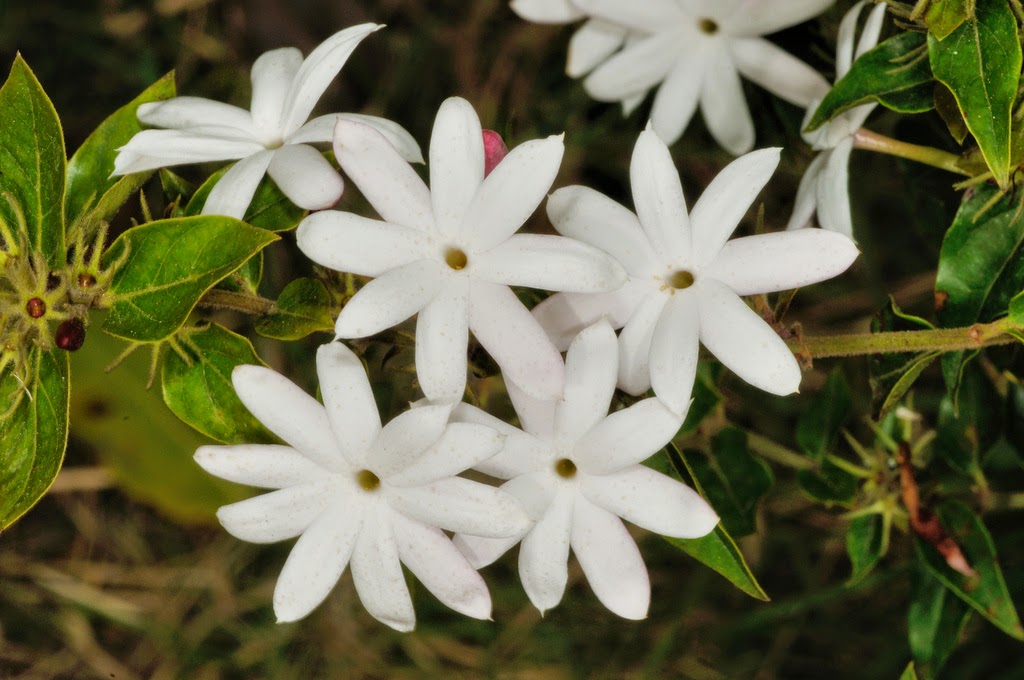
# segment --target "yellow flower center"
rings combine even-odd
[[[576,474],[577,468],[572,460],[564,458],[557,461],[555,465],[555,469],[558,475],[564,478],[569,479],[573,478]]]
[[[468,258],[464,251],[454,247],[448,249],[445,254],[445,262],[453,270],[459,271],[465,268],[468,263]]]
[[[678,290],[683,290],[693,285],[695,280],[693,274],[685,270],[680,270],[671,274],[666,280],[669,286]]]
[[[699,29],[704,33],[708,35],[713,35],[717,33],[719,29],[718,24],[713,19],[707,18],[701,18],[698,22]]]
[[[372,492],[378,489],[380,485],[380,478],[370,470],[365,469],[359,471],[356,475],[356,479],[359,485],[367,492]]]

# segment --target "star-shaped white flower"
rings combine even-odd
[[[593,244],[618,258],[629,274],[628,282],[615,292],[598,295],[556,294],[543,302],[533,311],[558,347],[567,347],[576,333],[606,315],[615,328],[623,327],[620,337],[619,387],[636,396],[652,388],[668,407],[680,414],[687,409],[696,372],[700,343],[745,381],[771,393],[783,395],[797,391],[802,373],[792,353],[774,330],[742,301],[740,296],[791,289],[833,277],[847,269],[859,253],[851,240],[841,234],[820,230],[803,230],[764,234],[728,240],[752,202],[770,178],[779,161],[779,149],[760,149],[732,161],[708,186],[689,214],[669,149],[650,128],[638,138],[630,168],[636,214],[594,190],[577,185],[560,189],[548,199],[548,215],[559,233]]]
[[[651,114],[655,131],[671,145],[682,135],[699,104],[708,129],[721,146],[737,156],[750,150],[754,143],[754,128],[742,89],[740,74],[785,100],[804,108],[828,91],[828,83],[808,65],[761,37],[804,21],[820,13],[835,0],[646,0],[637,3],[620,0],[556,0],[550,9],[541,8],[544,0],[516,0],[512,7],[525,18],[550,23],[567,23],[584,16],[590,19],[576,34],[570,47],[570,75],[578,77],[588,73],[583,86],[597,100],[635,103],[651,89],[658,88]]]
[[[650,598],[650,582],[641,554],[620,518],[659,534],[679,538],[696,538],[708,534],[719,521],[714,511],[698,494],[683,483],[639,464],[665,446],[682,426],[683,416],[670,411],[657,399],[647,399],[608,415],[617,375],[617,345],[613,329],[603,320],[579,333],[567,353],[565,397],[560,401],[536,401],[510,385],[509,392],[525,433],[463,403],[456,407],[453,420],[489,424],[507,434],[503,451],[476,469],[508,481],[500,488],[520,499],[535,522],[523,535],[519,556],[519,575],[530,599],[542,612],[559,604],[566,586],[568,553],[571,547],[597,597],[611,611],[630,620],[646,617]],[[517,539],[491,539],[458,534],[454,541],[477,569],[491,563],[515,544]]]
[[[490,596],[482,579],[443,533],[442,529],[496,537],[520,534],[530,521],[514,498],[491,487],[454,476],[492,456],[501,448],[503,436],[488,426],[448,423],[449,406],[426,406],[407,411],[383,427],[360,359],[338,342],[320,347],[316,358],[324,402],[323,406],[277,372],[258,366],[239,366],[233,373],[233,383],[242,402],[269,429],[289,445],[202,446],[194,455],[200,466],[218,477],[275,491],[221,508],[216,515],[233,536],[255,543],[269,543],[300,536],[283,568],[274,592],[274,610],[280,622],[302,619],[324,599],[349,564],[358,596],[371,615],[399,631],[414,628],[415,614],[400,564],[405,564],[430,592],[450,608],[475,618],[488,619],[491,611]]]
[[[365,338],[417,314],[415,365],[422,390],[432,402],[456,402],[462,399],[466,380],[466,348],[470,329],[510,380],[537,397],[557,398],[561,394],[563,365],[559,352],[509,287],[513,285],[560,291],[593,292],[614,290],[626,279],[623,269],[604,252],[588,244],[554,235],[514,234],[541,202],[556,176],[563,152],[562,136],[526,142],[513,149],[485,179],[484,144],[479,119],[469,102],[453,97],[440,106],[430,144],[430,189],[376,130],[354,122],[340,120],[335,135],[335,158],[385,221],[372,220],[349,213],[326,211],[306,217],[297,230],[298,247],[314,261],[335,270],[376,277],[345,304],[336,322],[336,334],[342,338]]]
[[[805,132],[802,137],[816,150],[822,151],[810,163],[799,185],[792,215],[786,229],[796,229],[808,226],[815,213],[821,227],[853,237],[853,231],[848,190],[849,178],[848,168],[855,135],[877,104],[869,102],[846,111],[813,132]],[[840,25],[837,42],[836,75],[837,82],[848,73],[854,60],[877,45],[882,28],[886,9],[886,3],[877,4],[869,14],[860,38],[854,46],[857,20],[868,0],[862,0],[845,15]],[[821,103],[819,98],[809,106],[804,121],[805,126]]]
[[[137,112],[140,122],[167,130],[143,130],[122,147],[115,161],[114,176],[174,165],[239,159],[210,192],[202,213],[243,217],[261,179],[268,173],[284,194],[298,206],[311,211],[333,206],[343,193],[343,180],[312,144],[330,142],[337,119],[355,120],[379,129],[411,163],[423,161],[418,145],[404,128],[386,119],[358,114],[330,114],[306,121],[320,97],[362,39],[384,26],[366,23],[340,31],[317,47],[305,60],[297,48],[281,48],[262,54],[253,65],[251,111],[203,98],[181,96],[162,102],[142,104]]]

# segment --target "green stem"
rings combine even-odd
[[[746,434],[749,448],[763,458],[781,465],[795,469],[807,469],[813,467],[813,461],[809,458],[775,442],[770,439],[750,430],[744,430]]]
[[[1009,332],[1019,330],[1007,317],[988,324],[976,324],[967,327],[910,331],[899,331],[875,333],[791,338],[787,342],[791,350],[798,354],[806,353],[812,358],[840,357],[881,353],[936,352],[946,352],[977,349],[993,345],[1008,344],[1018,340]]]
[[[213,289],[206,292],[200,300],[198,304],[205,307],[220,309],[227,309],[260,316],[268,314],[274,305],[274,301],[255,295],[235,292],[218,289]]]
[[[970,176],[969,172],[960,167],[959,163],[960,159],[958,155],[933,148],[899,141],[863,128],[854,133],[854,148],[863,149],[904,158],[961,175]]]

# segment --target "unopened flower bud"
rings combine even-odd
[[[482,132],[483,138],[485,157],[485,176],[489,175],[494,168],[503,160],[508,153],[508,149],[499,133],[485,128]]]
[[[82,347],[84,343],[86,332],[84,324],[82,320],[78,318],[71,318],[63,321],[59,324],[56,333],[56,343],[59,348],[68,351],[75,351]]]
[[[36,319],[43,317],[46,313],[47,309],[45,301],[38,297],[33,297],[26,302],[26,311],[31,318]]]

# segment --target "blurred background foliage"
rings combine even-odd
[[[475,622],[451,613],[414,585],[419,624],[414,634],[396,634],[364,614],[347,574],[322,607],[298,624],[276,625],[271,606],[271,590],[291,544],[256,546],[236,541],[217,527],[212,510],[249,492],[204,475],[190,458],[203,439],[164,408],[157,386],[145,393],[148,359],[135,355],[109,375],[102,371],[122,347],[96,330],[76,357],[68,461],[51,494],[0,538],[0,678],[196,678],[593,678],[897,678],[909,659],[907,611],[917,574],[912,539],[897,532],[879,569],[850,586],[843,511],[814,502],[803,493],[793,470],[775,466],[775,484],[752,515],[758,529],[739,544],[771,601],[756,601],[657,537],[639,536],[652,575],[653,603],[648,621],[625,622],[604,611],[574,568],[563,604],[542,619],[520,590],[512,554],[484,572],[495,600],[494,623]],[[405,125],[426,149],[436,108],[449,95],[465,96],[476,106],[484,126],[501,132],[509,145],[566,130],[566,156],[556,186],[585,183],[630,205],[627,168],[632,147],[647,115],[646,106],[625,120],[616,106],[595,103],[563,71],[569,28],[530,25],[514,16],[504,0],[99,0],[76,2],[0,0],[0,64],[8,65],[19,50],[34,70],[62,116],[69,153],[110,113],[172,68],[181,93],[248,105],[250,64],[262,51],[291,44],[306,52],[342,27],[371,20],[389,25],[360,45],[317,109],[381,114]],[[904,310],[930,317],[938,247],[959,201],[951,175],[859,151],[851,167],[854,220],[863,257],[845,277],[799,293],[786,320],[801,322],[806,333],[864,331],[891,294]],[[771,398],[726,375],[710,414],[686,443],[703,444],[727,419],[796,449],[796,424],[837,368],[850,384],[855,413],[869,412],[868,361],[817,361],[795,399]],[[797,183],[812,154],[798,135],[803,112],[746,83],[761,146],[784,146],[783,163],[762,198],[769,230],[785,225]],[[941,676],[945,678],[1024,678],[1021,645],[975,616]],[[835,29],[852,2],[841,0],[820,19],[773,36],[779,43],[832,78]],[[690,204],[729,160],[696,120],[674,151]],[[992,512],[986,515],[1013,600],[1024,603],[1024,526],[1018,513]],[[902,117],[879,110],[868,127],[900,139],[956,150],[936,113]],[[326,334],[299,342],[254,341],[261,358],[313,390],[312,350]],[[267,251],[263,294],[275,298],[285,283],[310,270],[287,235]],[[397,331],[365,354],[377,377],[412,363],[407,340]],[[934,414],[945,390],[934,366],[915,387],[915,404]],[[390,382],[375,385],[386,418],[412,394]],[[1021,480],[1020,453],[1011,446],[1000,465],[1002,480]],[[850,417],[845,424],[859,441],[873,441],[866,423]],[[365,212],[366,204],[350,185],[340,207]],[[251,321],[220,313],[215,320],[245,334]],[[211,168],[186,167],[182,176],[199,182]],[[1016,350],[1004,350],[996,359],[1002,367],[1016,361]],[[531,228],[549,229],[540,210]],[[751,214],[740,230],[756,228]]]

